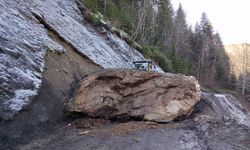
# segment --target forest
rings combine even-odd
[[[131,38],[143,46],[142,54],[155,62],[167,72],[178,73],[195,76],[203,86],[208,87],[216,86],[230,89],[235,88],[235,77],[231,72],[228,55],[227,57],[223,43],[219,33],[214,31],[213,26],[205,12],[202,14],[201,18],[194,27],[187,23],[185,11],[180,3],[178,8],[175,12],[170,0],[89,0],[82,0],[83,3],[95,13],[100,13],[116,27],[123,30],[131,36]]]

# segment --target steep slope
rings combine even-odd
[[[1,11],[0,16],[0,39],[2,44],[0,46],[0,59],[1,63],[0,74],[0,117],[7,119],[13,117],[14,114],[30,103],[32,98],[36,96],[43,80],[42,74],[44,70],[45,62],[45,54],[49,51],[64,55],[66,50],[64,46],[50,37],[48,32],[53,33],[59,40],[63,42],[74,51],[86,58],[93,64],[102,68],[131,68],[133,61],[146,59],[139,52],[115,35],[109,32],[107,32],[104,36],[94,30],[94,28],[84,22],[83,18],[76,2],[76,0],[64,0],[60,1],[40,0],[32,1],[19,0],[15,1],[1,1],[0,10]]]
[[[32,139],[46,135],[54,130],[56,125],[61,126],[64,121],[68,119],[65,112],[65,105],[71,97],[78,82],[88,74],[104,68],[131,68],[133,61],[146,59],[140,53],[116,35],[108,31],[106,34],[101,34],[96,31],[93,26],[85,22],[76,2],[76,0],[58,0],[54,1],[46,0],[40,0],[32,1],[20,0],[6,1],[0,0],[0,149],[19,149],[16,145],[29,142]],[[10,119],[14,120],[5,121]]]
[[[102,68],[94,64],[89,60],[82,57],[71,48],[67,44],[60,41],[60,44],[62,44],[66,51],[62,54],[58,54],[53,52],[48,52],[44,59],[46,63],[43,74],[42,83],[39,89],[38,95],[32,100],[32,103],[23,108],[23,110],[14,116],[13,120],[7,122],[3,120],[0,123],[0,149],[20,149],[16,146],[25,143],[27,143],[33,139],[40,137],[46,137],[47,134],[53,133],[54,129],[58,127],[62,126],[63,122],[67,121],[67,116],[65,112],[65,104],[71,97],[77,84],[76,83],[82,79],[86,75]]]
[[[1,117],[11,117],[12,113],[13,112],[21,110],[24,105],[29,102],[29,98],[36,95],[41,83],[42,74],[45,64],[44,57],[48,48],[61,54],[64,50],[61,46],[53,41],[48,37],[46,29],[42,26],[34,21],[34,17],[28,18],[21,14],[17,8],[15,8],[15,5],[19,6],[21,4],[5,2],[1,1],[0,10],[0,42],[1,40],[0,49],[0,60],[1,64],[0,71],[0,103]]]

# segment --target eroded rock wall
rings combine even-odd
[[[116,35],[108,31],[106,34],[100,34],[90,25],[85,22],[82,15],[76,0],[57,0],[53,1],[49,0],[36,0],[32,1],[20,0],[5,1],[1,0],[0,5],[0,63],[0,118],[12,118],[13,115],[23,109],[23,107],[28,106],[33,98],[37,95],[43,81],[43,73],[46,62],[45,61],[45,56],[47,52],[64,53],[66,50],[61,44],[54,40],[49,36],[49,32],[53,32],[58,38],[80,55],[86,58],[92,63],[102,68],[131,68],[133,61],[146,59],[141,54]]]

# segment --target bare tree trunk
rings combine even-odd
[[[243,63],[242,68],[243,66],[242,71],[243,69],[242,74],[242,90],[241,94],[245,95],[243,94],[245,94],[246,82],[246,77],[248,64],[247,61],[248,56],[247,47],[247,42],[244,48],[244,44],[242,44],[243,48],[243,57],[242,55],[243,59]]]
[[[106,15],[107,4],[107,0],[104,0],[104,15]]]
[[[137,26],[132,36],[132,39],[135,40],[137,36],[145,21],[146,13],[144,7],[143,9],[143,5],[141,8],[138,9],[140,9],[138,15],[138,21]]]
[[[197,73],[197,77],[200,82],[201,79],[201,75],[200,77],[201,73],[201,56],[199,59]]]
[[[216,72],[216,68],[217,56],[217,51],[214,51],[214,56],[213,65],[211,69],[210,79],[210,83],[214,83],[215,76]]]

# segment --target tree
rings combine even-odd
[[[199,78],[204,84],[209,85],[213,84],[215,77],[216,70],[215,66],[216,62],[216,51],[214,47],[214,39],[213,28],[210,22],[205,13],[203,13],[201,19],[200,25],[200,29],[202,41],[202,45],[199,54],[200,54],[199,67]]]
[[[201,42],[203,42],[202,37],[202,30],[199,24],[200,23],[196,23],[195,27],[194,28],[194,32],[191,40],[191,44],[193,53],[193,67],[195,68],[196,76],[198,79],[199,81],[201,78],[201,60],[200,55],[203,43]]]
[[[231,77],[233,77],[231,73],[230,74],[231,68],[230,70],[231,65],[230,64],[228,55],[226,54],[224,46],[219,33],[217,32],[214,36],[214,46],[216,54],[216,78],[215,76],[216,81],[220,82],[220,84],[228,87],[232,87],[233,86],[230,80]]]
[[[173,41],[174,47],[174,51],[175,55],[178,55],[182,57],[188,61],[192,62],[193,60],[193,54],[194,56],[192,49],[192,40],[193,34],[192,27],[187,25],[186,16],[183,9],[182,8],[181,4],[179,4],[179,7],[174,17],[174,36],[173,34],[174,39]]]
[[[182,8],[181,4],[179,4],[179,7],[174,18],[174,48],[175,54],[183,54],[190,50],[191,49],[190,36],[190,31],[188,27],[188,25],[186,21],[186,16],[183,9]]]
[[[250,73],[248,73],[249,69],[248,71],[249,66],[248,62],[249,58],[248,46],[247,43],[243,43],[242,45],[243,49],[242,56],[242,87],[241,94],[245,94],[247,82],[248,77],[246,76]]]
[[[158,26],[156,23],[157,16],[157,12],[154,9],[155,4],[156,6],[156,1],[150,0],[141,0],[136,3],[137,18],[134,25],[132,29],[132,37],[135,41],[136,40],[141,43],[152,43],[152,38],[156,37],[155,36],[155,31]]]
[[[159,30],[162,36],[162,46],[165,52],[172,52],[173,44],[173,26],[173,11],[172,6],[169,0],[161,0],[160,3],[160,26],[160,30]]]

